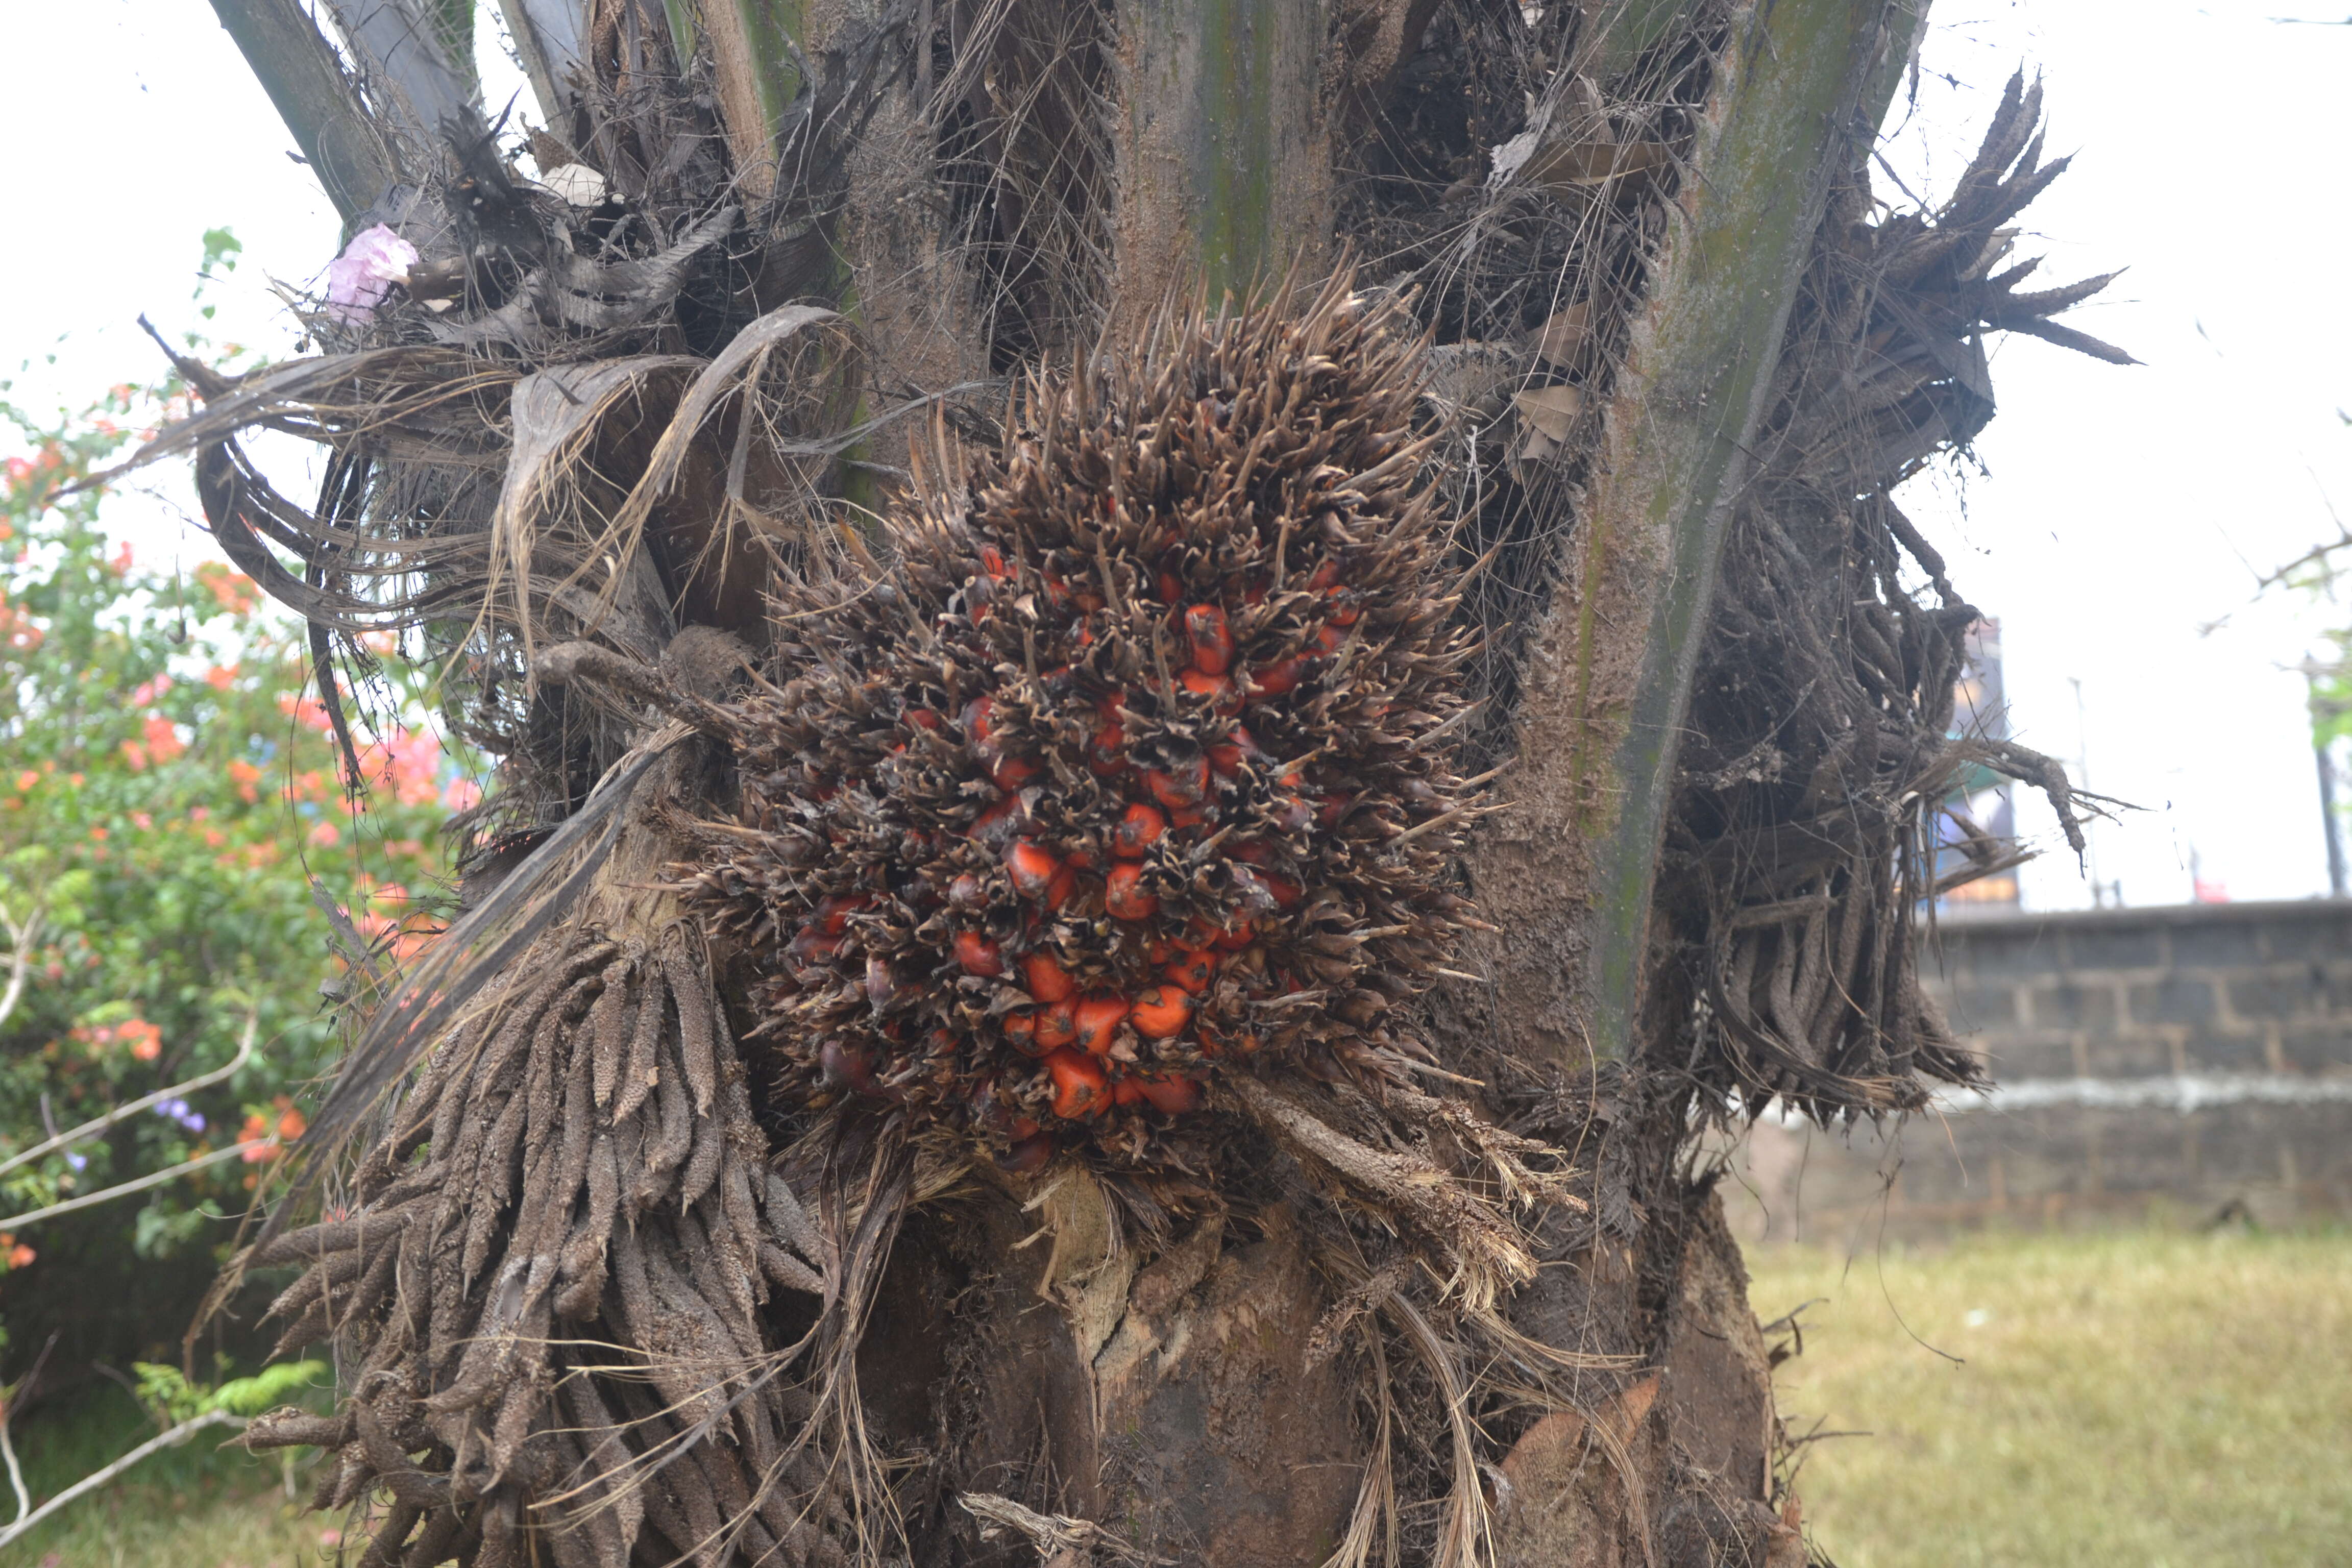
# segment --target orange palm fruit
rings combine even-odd
[[[1128,805],[1113,835],[1112,852],[1122,858],[1139,858],[1164,833],[1167,822],[1161,812],[1150,805],[1138,803]]]
[[[1040,1050],[1051,1051],[1071,1045],[1076,1039],[1075,1008],[1072,1002],[1066,1000],[1037,1010],[1034,1040]]]
[[[1180,989],[1172,984],[1148,988],[1137,996],[1129,1015],[1130,1021],[1139,1032],[1153,1038],[1170,1038],[1181,1032],[1189,1021],[1192,1011],[1192,1000]]]
[[[1142,774],[1144,784],[1161,805],[1172,808],[1193,805],[1200,802],[1208,784],[1209,767],[1206,758],[1189,763],[1179,764],[1171,770],[1148,769]]]
[[[1129,1015],[1129,1007],[1126,999],[1110,991],[1091,992],[1076,1004],[1073,1012],[1076,1045],[1099,1058],[1108,1056],[1117,1029]]]
[[[1050,953],[1040,951],[1027,953],[1021,960],[1027,990],[1034,1001],[1048,1005],[1066,1001],[1075,994],[1076,986],[1073,980]]]
[[[1134,862],[1122,862],[1112,868],[1106,880],[1105,906],[1108,913],[1119,920],[1136,921],[1149,919],[1159,910],[1159,899],[1141,885],[1142,868]]]
[[[1053,1110],[1055,1115],[1069,1120],[1079,1120],[1099,1114],[1110,1102],[1107,1078],[1100,1065],[1080,1052],[1066,1048],[1055,1050],[1045,1060],[1055,1089]]]
[[[988,977],[1001,974],[1003,969],[1003,957],[999,944],[978,931],[964,931],[957,933],[953,940],[952,950],[959,965],[966,973]]]
[[[1209,747],[1207,754],[1213,770],[1223,776],[1233,776],[1244,762],[1255,761],[1264,755],[1244,727],[1235,724],[1226,742]]]
[[[1184,627],[1192,650],[1192,667],[1211,676],[1223,676],[1230,667],[1234,643],[1224,613],[1215,605],[1192,605],[1184,612]]]
[[[1004,1015],[1000,1021],[1000,1026],[1009,1043],[1024,1055],[1035,1056],[1043,1053],[1035,1042],[1037,1018],[1034,1010],[1020,1009]]]
[[[1004,861],[1014,892],[1024,899],[1044,899],[1055,877],[1064,868],[1059,859],[1031,839],[1017,839],[1006,851]]]
[[[1164,972],[1168,980],[1187,993],[1196,994],[1206,989],[1214,973],[1214,963],[1207,952],[1202,949],[1179,947],[1173,961],[1169,963]]]
[[[1145,1092],[1141,1084],[1133,1077],[1121,1076],[1114,1080],[1111,1087],[1114,1103],[1122,1106],[1131,1105],[1142,1102],[1145,1098]]]
[[[1247,687],[1252,695],[1284,695],[1295,689],[1305,675],[1307,658],[1301,654],[1250,671],[1246,677]]]

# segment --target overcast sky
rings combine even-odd
[[[2051,152],[2074,153],[2074,167],[2026,214],[2022,249],[2045,253],[2051,282],[2127,266],[2109,295],[2071,319],[2147,362],[2120,370],[2026,339],[1995,342],[1992,366],[2001,413],[1979,444],[1982,470],[1916,484],[1906,502],[1950,559],[1957,585],[2002,622],[2013,730],[2028,743],[2088,766],[2092,786],[2148,808],[2097,836],[2097,870],[2133,904],[2186,900],[2191,857],[2235,899],[2305,897],[2326,889],[2326,866],[2297,662],[2352,611],[2289,594],[2253,597],[2255,576],[2336,531],[2329,503],[2352,517],[2352,332],[2344,265],[2352,231],[2344,115],[2352,26],[2279,25],[2293,0],[2196,5],[2160,0],[1940,0],[1934,9],[1916,105],[1901,104],[1885,152],[1911,189],[1939,196],[1965,162],[2008,74],[2021,65],[2046,81]],[[236,280],[216,291],[215,337],[290,353],[293,333],[266,284],[312,279],[333,252],[335,222],[274,114],[203,0],[79,0],[72,6],[12,7],[13,82],[0,100],[0,144],[11,148],[12,242],[0,249],[0,364],[31,358],[14,395],[50,406],[154,368],[131,321],[143,309],[163,326],[187,322],[203,230],[229,225],[247,247]],[[2071,858],[2060,852],[2025,869],[2028,903],[2064,908],[2091,901]],[[151,520],[139,533],[173,549],[171,530]],[[2021,826],[2046,833],[2048,814],[2027,806]]]

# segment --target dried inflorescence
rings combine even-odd
[[[1163,316],[1143,344],[1097,355],[1060,388],[1034,378],[1003,448],[960,476],[944,441],[892,526],[893,568],[846,602],[803,589],[782,603],[775,668],[793,673],[725,710],[741,784],[740,825],[713,826],[691,895],[714,932],[753,956],[759,1030],[778,1047],[782,1102],[813,1109],[859,1097],[903,1107],[912,1126],[969,1134],[1016,1168],[1081,1144],[1131,1165],[1199,1166],[1187,1120],[1223,1071],[1281,1065],[1334,1083],[1402,1082],[1427,1056],[1402,1005],[1431,981],[1467,908],[1446,883],[1472,806],[1447,761],[1463,642],[1451,624],[1444,528],[1432,517],[1411,420],[1420,354],[1396,308],[1352,296],[1341,281],[1298,315]]]
[[[812,1398],[778,1376],[794,1357],[773,1349],[770,1286],[830,1301],[838,1256],[767,1161],[742,1068],[699,963],[676,926],[656,945],[579,933],[546,945],[476,1017],[443,1040],[390,1131],[359,1166],[349,1214],[264,1242],[245,1266],[307,1265],[270,1310],[285,1325],[280,1348],[334,1341],[352,1397],[331,1418],[282,1410],[255,1422],[245,1441],[257,1448],[316,1444],[336,1456],[321,1471],[316,1507],[342,1508],[389,1493],[367,1563],[502,1564],[617,1565],[637,1554],[798,1563],[840,1560],[823,1531],[839,1518],[808,1439]]]

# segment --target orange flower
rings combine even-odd
[[[215,666],[207,670],[204,678],[207,684],[218,690],[226,690],[234,684],[238,673],[238,665]]]
[[[340,842],[341,831],[331,823],[321,821],[312,826],[306,837],[312,846],[320,847],[331,847]]]
[[[242,799],[251,804],[257,801],[257,784],[260,777],[260,770],[253,764],[241,759],[232,759],[227,765],[227,771]]]
[[[143,721],[142,731],[149,754],[158,763],[173,761],[185,752],[186,744],[179,736],[175,725],[169,720],[159,715],[150,717]]]
[[[307,1130],[307,1118],[299,1109],[289,1106],[283,1110],[275,1126],[279,1138],[289,1142],[299,1139]]]
[[[116,1037],[129,1044],[132,1057],[142,1061],[153,1061],[161,1058],[161,1027],[142,1019],[135,1018],[116,1027]]]

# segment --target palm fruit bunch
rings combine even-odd
[[[740,788],[740,822],[714,826],[690,892],[714,935],[755,959],[758,1031],[779,1048],[785,1104],[898,1106],[917,1132],[941,1128],[981,1142],[1012,1170],[1038,1166],[1058,1147],[1096,1150],[1114,1162],[1199,1169],[1201,1110],[1222,1072],[1300,1072],[1375,1087],[1428,1059],[1403,1005],[1431,981],[1469,907],[1446,886],[1470,807],[1447,756],[1456,671],[1470,651],[1453,625],[1446,535],[1419,475],[1426,445],[1410,428],[1422,352],[1401,311],[1351,294],[1332,285],[1301,314],[1164,315],[1128,353],[1099,353],[1061,387],[1035,376],[1008,419],[1004,449],[978,458],[950,449],[942,426],[890,529],[894,564],[864,593],[795,591],[779,607],[774,679],[726,710]]]

